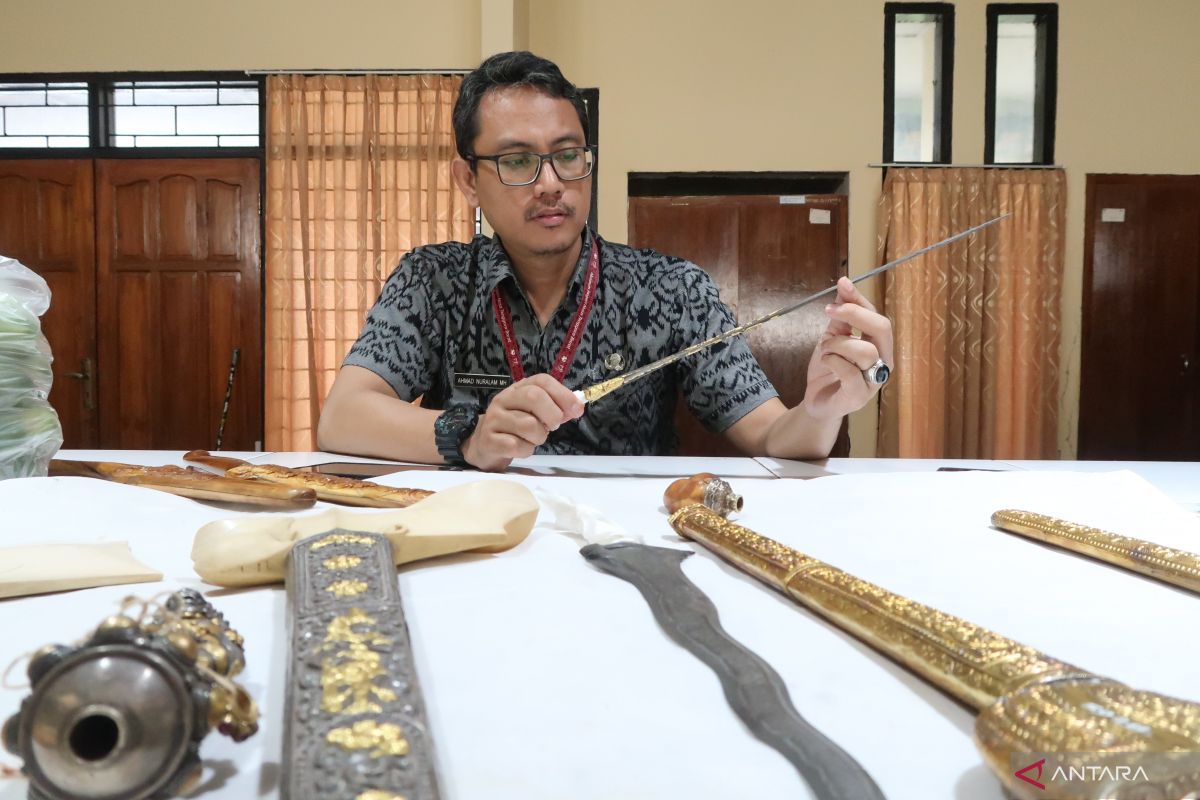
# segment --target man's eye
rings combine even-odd
[[[519,154],[504,157],[503,162],[507,167],[518,169],[528,168],[532,163],[532,157],[526,154]]]
[[[555,154],[555,160],[559,163],[568,163],[572,162],[580,157],[580,151],[576,149],[571,149],[573,150],[563,151]]]

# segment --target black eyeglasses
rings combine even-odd
[[[511,186],[521,186],[533,184],[539,177],[543,163],[548,160],[559,180],[568,181],[582,180],[592,174],[596,159],[595,145],[564,148],[547,154],[529,153],[510,153],[493,156],[474,155],[466,159],[474,165],[474,161],[490,161],[496,163],[499,180],[504,184]]]

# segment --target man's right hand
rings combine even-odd
[[[462,452],[466,461],[482,471],[499,471],[505,469],[513,459],[531,456],[535,448],[545,442],[550,432],[567,422],[582,416],[585,405],[576,398],[573,392],[549,375],[544,373],[531,376],[515,383],[498,393],[481,416],[474,431],[463,443]]]

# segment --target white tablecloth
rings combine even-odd
[[[714,674],[663,635],[634,587],[591,568],[578,554],[580,543],[541,522],[529,539],[509,553],[448,557],[402,568],[400,582],[434,741],[443,797],[448,799],[808,797],[796,772],[782,757],[752,737],[728,708]],[[673,476],[705,470],[725,473],[746,501],[740,522],[868,580],[1133,686],[1200,700],[1193,676],[1200,646],[1187,632],[1200,610],[1200,597],[990,529],[989,514],[1000,507],[1023,507],[1193,550],[1200,550],[1198,518],[1132,472],[1072,473],[1049,471],[853,474],[804,481],[772,479],[765,464],[739,459],[724,462],[644,459],[595,462],[530,459],[512,479],[585,502],[649,544],[690,549],[667,526],[661,495]],[[188,555],[194,530],[230,511],[143,489],[75,478],[0,481],[0,546],[36,542],[129,540],[136,556],[166,574],[162,584],[102,588],[0,602],[2,665],[51,641],[73,641],[97,623],[126,593],[147,596],[184,586],[199,587],[246,637],[248,665],[242,679],[261,705],[261,733],[238,746],[213,733],[203,746],[207,786],[198,796],[217,798],[273,797],[278,791],[287,631],[283,588],[226,591],[202,584],[191,571]],[[685,571],[715,602],[727,630],[779,670],[799,711],[861,762],[890,798],[1000,800],[1002,792],[971,743],[972,714],[894,663],[702,550],[685,563]],[[438,488],[491,476],[426,469],[380,478],[389,485]],[[13,713],[25,691],[0,689],[0,718]],[[0,781],[2,800],[24,796],[23,781]],[[173,454],[150,455],[142,461],[167,463]],[[610,477],[561,477],[603,471]]]

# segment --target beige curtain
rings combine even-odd
[[[423,244],[454,239],[467,241],[473,236],[475,211],[452,185],[449,166],[455,154],[450,113],[461,83],[461,76],[270,76],[267,86],[266,301],[266,365],[265,446],[267,450],[313,450],[321,405],[381,286],[404,252]]]
[[[933,252],[889,272],[885,279],[883,310],[894,323],[897,372],[883,393],[877,453],[882,456],[928,458],[1040,459],[1057,457],[1061,288],[1065,221],[1065,174],[1060,170],[941,168],[893,168],[887,172],[879,209],[878,257],[881,263],[1004,213],[1013,216],[975,235]]]

